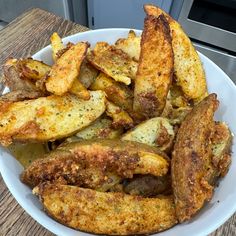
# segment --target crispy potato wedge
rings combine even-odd
[[[208,179],[209,173],[211,173],[213,168],[211,142],[211,138],[214,128],[214,123],[213,119],[214,113],[218,106],[218,102],[215,94],[211,94],[197,105],[193,109],[185,118],[178,131],[177,136],[172,155],[171,167],[172,183],[174,193],[176,208],[176,213],[179,221],[182,222],[189,219],[200,209],[201,209],[205,201],[209,201],[211,199],[213,192],[213,186],[211,186]]]
[[[128,34],[128,38],[122,38],[117,40],[115,44],[116,48],[120,49],[126,53],[132,58],[136,61],[140,60],[139,59],[140,53],[140,47],[141,37],[137,36],[133,30],[130,30]]]
[[[87,126],[100,116],[105,110],[105,94],[101,91],[90,92],[91,98],[87,101],[82,100],[73,95],[66,95],[61,97],[57,96],[42,97],[37,99],[26,101],[7,103],[1,104],[0,111],[0,143],[4,145],[11,144],[12,140],[33,141],[46,141],[58,139],[68,136],[77,132],[81,129]]]
[[[113,102],[116,105],[129,112],[132,112],[133,95],[133,91],[127,86],[121,83],[115,82],[112,78],[101,72],[98,77],[94,80],[93,84],[90,87],[91,90],[101,90],[105,92],[109,101]]]
[[[54,32],[50,38],[52,50],[52,56],[55,63],[56,61],[59,57],[58,58],[58,53],[65,48],[61,39],[57,32]]]
[[[107,177],[111,175],[121,178],[132,178],[133,174],[151,174],[155,176],[161,176],[166,174],[168,170],[169,162],[166,155],[155,148],[147,145],[127,141],[123,142],[119,140],[109,139],[98,139],[96,140],[85,140],[77,142],[68,143],[60,146],[55,150],[48,154],[45,158],[37,160],[30,165],[21,175],[21,180],[29,186],[34,187],[40,183],[46,181],[56,181],[59,179],[64,179],[65,183],[95,189],[101,188],[103,185],[112,184],[111,179]]]
[[[117,106],[111,102],[107,100],[106,103],[106,112],[107,116],[111,117],[113,119],[112,126],[115,128],[121,128],[119,127],[129,128],[133,126],[133,120],[126,111],[125,111],[121,108]]]
[[[172,146],[173,146],[173,142],[175,135],[175,133],[173,127],[168,119],[159,117],[157,117],[145,121],[141,123],[126,133],[122,136],[121,140],[126,140],[138,142],[147,144],[151,146],[155,146],[159,148],[160,150],[165,151],[169,151]]]
[[[74,94],[79,98],[81,98],[85,100],[89,100],[90,98],[90,94],[89,92],[80,81],[79,79],[75,79],[73,83],[71,88],[69,89],[70,93]]]
[[[22,76],[25,78],[33,80],[38,80],[42,79],[50,72],[51,68],[52,67],[46,64],[41,61],[35,60],[31,58],[27,58],[29,59],[19,59],[17,62],[17,66],[20,72],[21,76]]]
[[[143,198],[139,196],[132,196],[120,193],[104,193],[72,186],[65,185],[41,184],[32,191],[38,195],[43,205],[46,212],[56,220],[63,224],[76,229],[96,234],[113,235],[147,234],[162,231],[174,226],[177,222],[174,205],[173,197],[169,196],[157,198]]]
[[[153,16],[149,16],[145,19],[144,28],[142,35],[141,46],[141,53],[139,62],[137,75],[135,80],[134,99],[134,103],[133,105],[134,111],[144,115],[149,118],[159,116],[162,112],[165,106],[167,96],[172,79],[173,65],[174,61],[173,57],[173,53],[171,43],[171,38],[168,24],[164,16],[162,15],[157,18]]]
[[[99,70],[103,72],[114,79],[116,81],[121,82],[127,85],[131,84],[131,79],[134,79],[136,75],[137,69],[137,62],[136,62],[129,57],[126,53],[119,49],[105,42],[98,42],[93,50],[88,52],[87,56],[87,60]]]
[[[80,139],[86,139],[105,138],[113,139],[115,138],[119,138],[123,131],[123,128],[117,129],[112,128],[112,120],[111,120],[107,118],[100,118],[87,127],[78,132],[75,136],[79,138]]]
[[[207,87],[206,83],[204,70],[200,59],[196,51],[189,38],[185,33],[179,23],[177,22],[161,9],[153,5],[144,5],[144,9],[147,14],[158,17],[163,14],[167,20],[171,30],[172,36],[172,45],[174,53],[174,73],[176,77],[177,84],[181,87],[185,95],[189,99],[197,99],[195,100],[203,99],[207,94]]]
[[[85,57],[89,44],[84,42],[79,42],[64,53],[61,56],[52,67],[52,68],[48,76],[46,83],[46,90],[56,95],[62,95],[69,91],[73,84],[76,79],[78,78],[82,61]]]

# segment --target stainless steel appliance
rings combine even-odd
[[[190,37],[198,50],[207,56],[224,70],[236,84],[236,0],[175,0],[172,5],[171,13],[179,22]]]

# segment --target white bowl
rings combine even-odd
[[[233,153],[232,162],[228,174],[220,181],[220,186],[216,188],[213,199],[207,204],[204,207],[193,219],[186,223],[177,225],[169,230],[156,234],[159,236],[171,236],[175,235],[188,236],[195,236],[206,235],[214,231],[230,217],[236,210],[236,188],[233,186],[236,178],[236,144],[234,138],[233,145]],[[4,148],[0,147],[0,170],[3,178],[7,186],[17,201],[25,210],[29,214],[38,222],[56,235],[67,236],[89,235],[89,234],[72,229],[61,224],[55,221],[44,213],[41,205],[37,197],[32,194],[30,188],[20,182],[19,176],[23,169],[19,162],[7,152]],[[205,56],[199,53],[205,69],[208,87],[210,93],[217,93],[220,102],[220,106],[215,116],[216,120],[224,121],[228,124],[232,132],[236,134],[236,111],[235,107],[236,97],[236,87],[226,74],[221,69]],[[75,43],[79,41],[88,41],[92,46],[99,41],[105,41],[109,43],[114,43],[118,38],[127,36],[129,29],[103,29],[80,33],[67,37],[63,41],[64,43],[71,42]],[[52,63],[51,52],[51,47],[47,46],[32,57],[50,64]],[[136,33],[141,34],[141,31],[136,30]]]

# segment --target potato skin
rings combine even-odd
[[[132,196],[121,193],[104,193],[88,189],[65,185],[42,184],[33,190],[39,197],[43,205],[46,212],[56,220],[63,224],[76,229],[96,234],[115,235],[123,235],[146,234],[163,231],[173,226],[177,223],[174,205],[173,196],[163,196],[159,198],[143,198],[139,196]]]
[[[215,94],[211,94],[197,105],[193,109],[185,118],[180,127],[177,134],[176,141],[172,155],[171,167],[172,183],[174,193],[176,208],[176,213],[179,221],[182,222],[189,219],[200,209],[201,209],[205,201],[209,201],[211,199],[213,192],[213,188],[209,182],[209,175],[213,169],[212,160],[211,137],[214,126],[214,121],[213,119],[214,113],[218,106],[218,102]]]
[[[146,17],[145,19],[141,42],[141,52],[139,62],[138,69],[135,81],[134,98],[134,102],[133,107],[134,111],[144,115],[148,118],[159,116],[162,112],[165,106],[167,96],[172,79],[173,69],[174,63],[169,26],[164,16],[160,15],[158,18],[151,16]]]

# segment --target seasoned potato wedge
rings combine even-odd
[[[88,52],[87,56],[87,60],[99,70],[103,72],[117,81],[125,84],[128,85],[131,83],[131,79],[134,79],[136,75],[137,69],[137,62],[136,62],[129,57],[126,53],[109,44],[105,42],[98,42],[93,50]]]
[[[113,102],[116,105],[129,112],[132,112],[133,95],[133,91],[129,88],[123,84],[115,81],[112,78],[101,72],[98,77],[94,80],[93,84],[90,87],[91,90],[101,90],[105,92],[109,101]]]
[[[90,98],[90,94],[89,92],[79,80],[79,79],[76,78],[73,83],[71,88],[68,90],[73,94],[74,94],[79,98],[81,98],[85,100],[89,100]]]
[[[133,120],[126,111],[125,111],[121,108],[117,106],[111,102],[110,101],[106,101],[106,112],[107,116],[111,117],[113,120],[112,125],[115,129],[116,128],[122,127],[129,128],[133,126]]]
[[[163,151],[167,151],[172,147],[175,134],[173,127],[168,119],[159,117],[157,117],[145,121],[135,127],[130,131],[129,131],[122,136],[121,140],[127,140],[134,141],[147,144],[149,145],[158,147],[159,149]]]
[[[58,147],[57,149],[48,154],[45,158],[37,160],[30,165],[21,175],[21,180],[29,186],[34,187],[40,183],[46,181],[55,181],[64,179],[65,183],[95,189],[99,188],[111,182],[111,179],[107,177],[112,174],[121,178],[132,178],[133,174],[151,174],[155,176],[161,176],[166,174],[168,170],[169,162],[164,154],[157,149],[156,148],[134,142],[116,140],[112,139],[99,139],[95,140],[85,140],[77,142],[68,143]]]
[[[19,71],[22,77],[33,80],[38,80],[42,79],[50,72],[51,68],[52,67],[40,61],[29,58],[27,59],[19,59],[17,62],[17,66]]]
[[[59,52],[65,48],[65,46],[64,46],[60,37],[57,33],[58,32],[54,32],[50,38],[52,50],[52,55],[54,62],[59,58],[58,56]]]
[[[38,195],[43,205],[46,212],[59,222],[70,227],[87,232],[106,235],[115,235],[148,234],[165,230],[171,227],[177,223],[174,206],[173,197],[169,196],[157,198],[143,198],[139,196],[132,196],[120,193],[104,193],[78,187],[65,185],[41,184],[32,191]]]
[[[78,78],[80,70],[81,64],[86,54],[89,43],[80,42],[75,45],[74,45],[64,53],[61,56],[52,67],[52,68],[48,76],[46,83],[46,90],[56,95],[62,95],[69,91],[72,86],[73,82]]]
[[[198,100],[204,98],[207,94],[207,89],[204,70],[199,57],[196,51],[189,38],[185,33],[179,23],[177,22],[161,9],[153,5],[144,5],[145,12],[149,15],[156,16],[164,15],[166,18],[170,27],[172,35],[172,45],[174,53],[174,73],[176,77],[177,83],[182,89],[185,95],[189,99],[194,99]]]
[[[134,103],[133,105],[134,111],[144,115],[149,118],[159,116],[162,112],[165,106],[167,95],[171,84],[174,60],[168,23],[163,15],[162,15],[157,18],[153,16],[149,16],[145,19],[144,28],[142,35],[141,46],[141,53],[139,62],[137,75],[135,80],[134,99]]]
[[[87,126],[101,115],[105,110],[105,94],[101,91],[90,92],[91,98],[87,101],[81,100],[73,95],[66,95],[61,97],[52,95],[48,97],[43,97],[33,100],[1,104],[0,111],[0,143],[4,145],[11,144],[12,140],[33,141],[46,141],[58,139],[69,136],[69,135],[74,133]]]
[[[110,119],[106,118],[99,118],[101,119],[97,119],[97,120],[87,127],[78,132],[75,136],[81,139],[88,139],[103,138],[107,138],[112,139],[120,137],[120,134],[121,136],[123,130],[122,128],[118,129],[116,129],[112,128],[112,122]]]
[[[202,208],[203,204],[211,199],[213,192],[213,187],[209,182],[209,175],[213,171],[211,140],[214,128],[214,121],[213,119],[214,113],[218,106],[218,102],[215,94],[211,94],[197,105],[193,109],[185,118],[180,127],[177,134],[176,140],[172,154],[171,167],[172,183],[176,207],[176,213],[179,221],[182,222],[190,219],[198,210]]]
[[[119,49],[120,49],[126,53],[132,58],[136,61],[140,60],[139,59],[140,53],[140,47],[141,37],[137,36],[133,30],[130,30],[128,34],[128,38],[122,38],[117,40],[115,44],[115,46]]]

